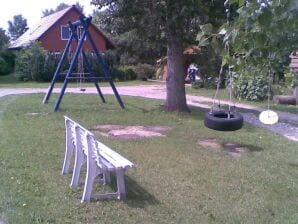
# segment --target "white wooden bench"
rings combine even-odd
[[[110,174],[115,173],[117,184],[117,192],[105,193],[96,195],[92,195],[92,198],[102,199],[115,197],[122,200],[126,198],[125,183],[124,173],[129,168],[136,166],[131,162],[119,154],[102,143],[96,140],[92,133],[73,120],[65,116],[66,140],[66,145],[65,154],[62,171],[62,174],[68,173],[71,159],[75,153],[75,158],[72,178],[70,186],[74,187],[78,185],[81,167],[86,161],[87,167],[84,190],[82,198],[82,201],[90,201],[94,182],[96,177],[102,176],[101,181],[105,184],[110,183]]]

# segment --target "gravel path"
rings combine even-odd
[[[279,116],[279,123],[272,125],[265,125],[260,122],[257,116],[252,112],[260,112],[264,110],[264,109],[251,106],[243,104],[236,104],[236,107],[243,109],[248,112],[242,113],[244,117],[244,121],[255,126],[266,129],[273,132],[281,135],[293,141],[298,141],[298,115],[285,112],[277,112]],[[164,85],[141,85],[137,86],[124,86],[116,87],[120,95],[133,96],[137,96],[155,99],[166,99],[166,90]],[[44,93],[48,90],[46,89],[38,88],[34,89],[26,88],[21,89],[17,88],[0,88],[0,97],[8,95],[17,94]],[[196,96],[187,95],[187,101],[188,105],[189,105],[207,110],[210,108],[210,102],[212,102],[211,98]],[[97,94],[96,89],[94,88],[86,88],[86,92],[82,92],[77,88],[67,88],[65,92],[69,92],[81,94]],[[112,88],[108,87],[101,87],[103,94],[113,94]],[[53,92],[58,93],[60,92],[60,88],[54,88]],[[224,104],[226,102],[221,102]]]

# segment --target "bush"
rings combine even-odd
[[[53,78],[58,62],[56,56],[49,53],[40,46],[39,43],[34,43],[32,46],[19,52],[17,55],[16,62],[15,74],[18,80],[25,81],[30,81],[28,80],[37,81],[49,81]]]
[[[8,64],[1,56],[0,58],[0,75],[5,75],[9,73],[10,71],[10,69]]]
[[[137,75],[135,71],[135,66],[123,66],[118,68],[120,69],[120,70],[124,72],[124,78],[125,76],[124,80],[133,80],[137,79]]]
[[[298,74],[296,73],[297,74],[293,74],[293,77],[291,81],[291,86],[290,84],[291,88],[296,88],[298,85]]]
[[[234,93],[237,98],[241,99],[245,99],[251,101],[260,101],[266,99],[268,96],[268,82],[267,78],[266,78],[261,75],[251,77],[247,77],[240,75],[237,79],[233,88],[234,88]]]
[[[135,68],[135,73],[137,74],[137,78],[141,80],[142,80],[146,81],[144,80],[150,79],[154,76],[155,72],[155,67],[152,65],[144,63],[145,64],[138,63]]]
[[[195,89],[203,88],[204,86],[204,81],[202,80],[197,80],[191,83],[191,87]]]
[[[13,72],[14,66],[14,54],[9,51],[7,49],[0,52],[0,75],[6,75],[12,72]]]
[[[136,72],[135,74],[134,67],[132,66],[121,66],[123,67],[112,68],[111,71],[112,78],[118,81],[122,81],[135,80],[137,77]]]
[[[104,55],[103,57],[106,64],[110,67],[114,67],[119,65],[119,60],[120,62],[119,56],[118,56],[116,51],[111,50],[107,50]]]

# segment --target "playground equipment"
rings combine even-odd
[[[229,96],[228,111],[222,110],[221,108],[220,101],[219,101],[217,110],[213,107],[215,107],[215,100],[217,97],[219,90],[221,82],[221,78],[223,73],[223,69],[224,65],[222,64],[219,74],[218,82],[217,83],[217,87],[213,101],[213,104],[211,110],[205,114],[204,121],[204,125],[209,128],[212,129],[220,131],[234,131],[239,129],[242,128],[243,124],[243,117],[240,113],[236,112],[236,109],[235,102],[233,108],[234,108],[233,112],[231,109],[232,93],[232,89],[233,81],[231,67],[232,66],[228,65],[229,87]],[[230,17],[230,4],[229,0],[227,0],[223,3],[226,9],[227,22],[229,23]],[[225,44],[225,48],[227,52],[229,56],[229,44],[227,40]]]
[[[54,110],[55,112],[58,110],[69,81],[72,80],[78,80],[81,85],[83,80],[89,80],[93,82],[102,101],[104,103],[106,102],[98,84],[99,80],[103,80],[108,81],[118,102],[122,109],[124,109],[124,105],[120,96],[115,86],[107,64],[105,63],[92,38],[88,30],[91,23],[92,17],[88,17],[80,16],[78,21],[73,22],[69,21],[68,26],[71,34],[69,38],[64,51],[58,65],[52,81],[45,96],[43,100],[43,104],[47,103],[53,90],[55,84],[58,78],[61,74],[61,69],[65,61],[71,45],[72,41],[76,41],[77,45],[73,56],[71,60],[70,65],[67,71],[60,93],[56,102]],[[83,45],[86,39],[91,43],[91,45],[98,62],[101,67],[103,71],[104,77],[96,77],[94,74],[94,70],[88,60],[87,56],[83,50]],[[78,73],[74,73],[73,71],[76,64],[78,64]],[[84,66],[87,68],[87,73],[82,72]],[[86,90],[80,87],[81,92]]]
[[[267,104],[267,110],[262,111],[259,116],[259,120],[264,124],[269,124],[271,125],[277,123],[279,118],[278,119],[278,114],[270,109],[271,84],[272,74],[271,65],[269,62],[268,77],[268,90],[267,97],[268,95]],[[269,59],[270,61],[270,58]]]

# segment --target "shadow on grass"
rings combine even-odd
[[[125,203],[129,206],[135,208],[143,208],[147,206],[152,205],[159,204],[160,202],[151,194],[145,189],[141,186],[133,179],[126,175],[125,176],[126,195],[127,199],[123,202]],[[112,181],[110,187],[115,191],[117,191],[117,184],[114,175],[112,175]]]
[[[160,202],[151,194],[147,191],[134,180],[131,178],[127,176],[125,178],[126,182],[127,198],[126,204],[132,207],[137,208],[143,208],[147,206],[152,205],[159,204]]]

